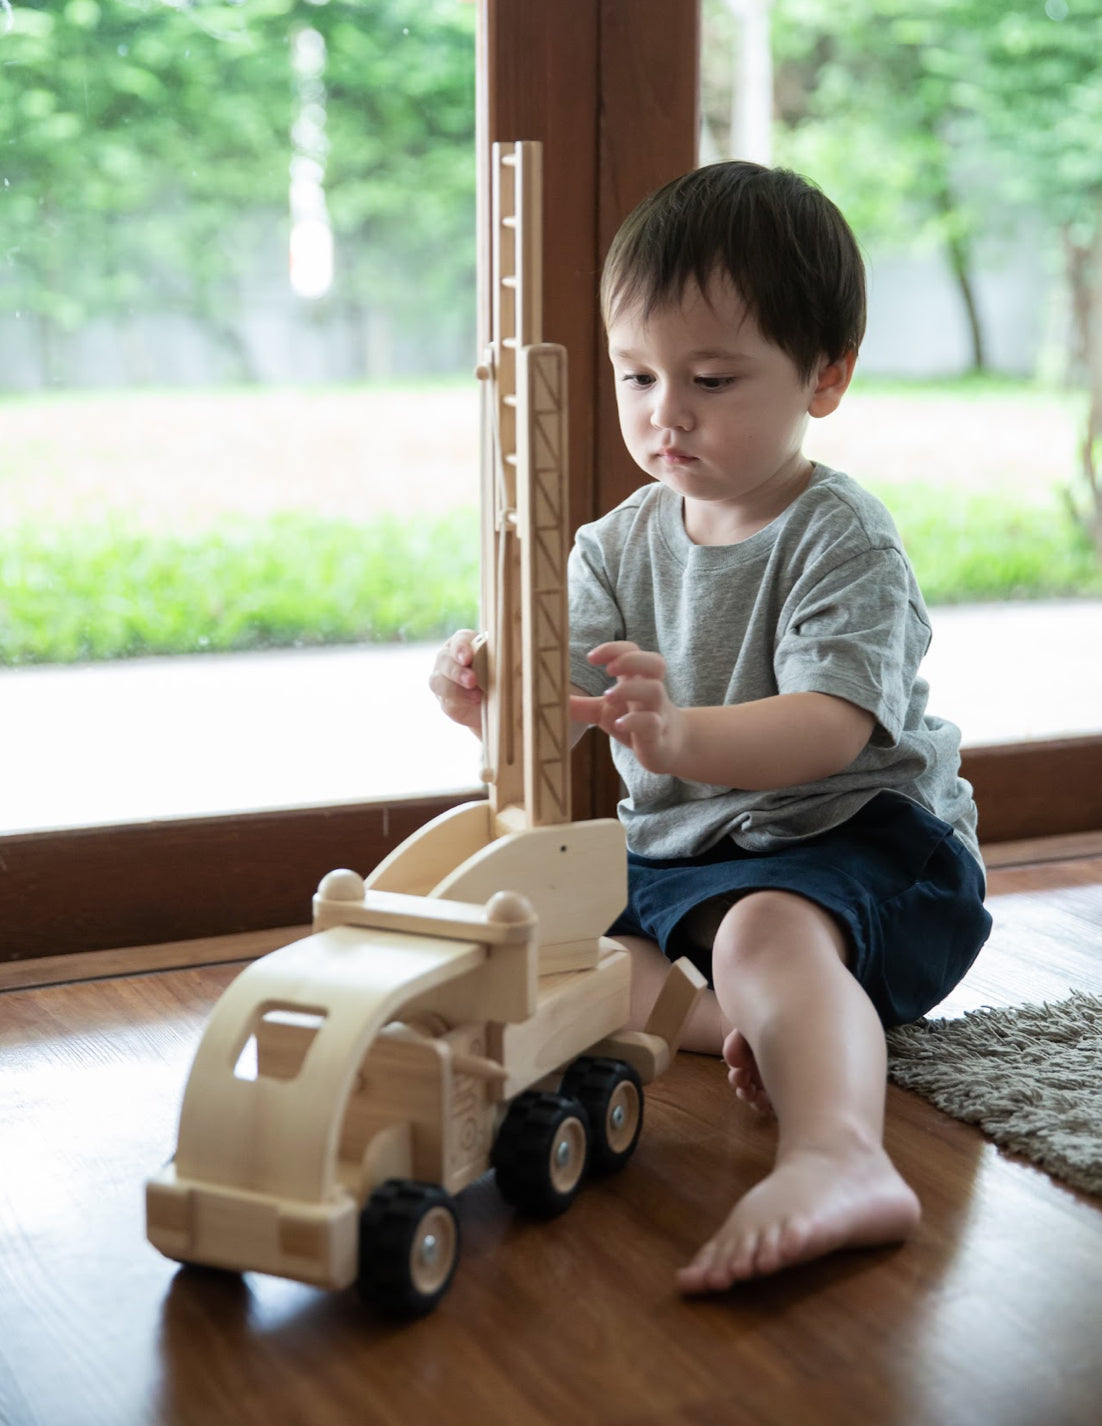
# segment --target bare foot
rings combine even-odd
[[[736,1029],[731,1031],[724,1041],[722,1053],[728,1068],[728,1078],[738,1097],[762,1115],[772,1115],[773,1107],[764,1087],[752,1049],[742,1033]]]
[[[737,1282],[772,1273],[840,1249],[878,1246],[903,1240],[915,1229],[920,1217],[920,1203],[879,1145],[846,1150],[798,1148],[779,1158],[774,1171],[738,1202],[724,1224],[678,1275],[678,1285],[687,1294],[723,1291]]]

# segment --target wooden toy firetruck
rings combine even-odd
[[[492,1167],[503,1197],[520,1210],[548,1216],[567,1208],[587,1174],[615,1171],[631,1157],[642,1123],[642,1085],[665,1070],[704,981],[687,961],[674,965],[645,1031],[628,1031],[630,957],[603,934],[627,900],[624,833],[616,819],[571,822],[569,788],[565,351],[540,341],[539,144],[495,145],[493,185],[493,336],[483,366],[483,609],[493,618],[480,655],[485,701],[484,748],[489,797],[452,810],[421,828],[366,877],[341,869],[325,876],[315,896],[313,934],[251,963],[225,991],[210,1017],[186,1085],[175,1158],[147,1184],[147,1237],[162,1253],[181,1262],[269,1273],[337,1289],[354,1285],[380,1310],[409,1317],[432,1309],[448,1289],[460,1252],[455,1194]]]

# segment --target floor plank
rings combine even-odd
[[[0,962],[0,992],[137,974],[154,970],[172,970],[201,965],[235,962],[255,958],[310,933],[309,924],[241,934],[118,949],[63,954]]]
[[[832,1426],[864,1421],[880,1426],[1096,1426],[1102,1390],[1097,1304],[1102,1298],[1101,1206],[998,1151],[978,1133],[895,1086],[889,1090],[888,1147],[925,1204],[919,1236],[904,1248],[843,1255],[709,1301],[681,1301],[671,1275],[770,1160],[774,1133],[730,1097],[716,1062],[686,1055],[648,1092],[646,1128],[636,1156],[620,1177],[587,1187],[569,1213],[549,1224],[526,1223],[504,1207],[489,1177],[460,1195],[463,1253],[453,1290],[432,1318],[399,1330],[378,1323],[353,1299],[271,1279],[178,1270],[144,1242],[141,1184],[172,1153],[180,1094],[205,1016],[238,967],[224,964],[0,993],[0,1423],[8,1426],[411,1426],[705,1426]],[[993,938],[965,982],[938,1013],[1102,989],[1102,857],[992,871]]]
[[[932,1015],[958,1014],[987,1005],[1002,1006],[1064,999],[1071,988],[1102,994],[1102,854],[1060,863],[1008,867],[990,870],[988,904],[995,922],[991,937],[964,981]]]

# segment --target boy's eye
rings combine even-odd
[[[716,391],[724,389],[731,385],[735,378],[724,376],[699,376],[695,379],[697,385],[708,391]]]
[[[648,387],[653,384],[654,378],[650,375],[639,373],[626,373],[621,378],[622,381],[636,388],[640,389]]]

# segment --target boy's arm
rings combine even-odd
[[[853,762],[867,744],[875,722],[873,715],[844,699],[826,694],[812,692],[783,694],[736,706],[682,710],[686,729],[683,751],[677,761],[675,775],[688,780],[751,791],[764,791],[816,781],[843,770]]]
[[[874,715],[842,698],[816,692],[783,694],[739,705],[683,709],[672,703],[665,690],[662,656],[642,651],[632,644],[621,642],[601,645],[588,656],[618,681],[604,696],[572,698],[571,711],[575,720],[595,724],[629,747],[647,770],[701,783],[751,790],[769,790],[817,780],[847,768],[865,747],[875,723]]]

